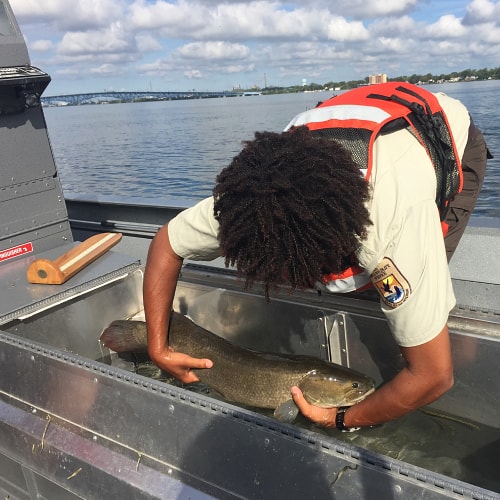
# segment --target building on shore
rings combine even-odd
[[[369,84],[372,85],[370,84],[386,83],[387,81],[387,74],[377,74],[373,75],[369,75]]]

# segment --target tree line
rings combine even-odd
[[[490,69],[486,68],[480,69],[467,69],[462,71],[436,75],[430,73],[424,74],[403,75],[392,78],[388,77],[388,81],[404,81],[415,84],[428,84],[450,82],[462,81],[493,80],[500,79],[500,67]],[[256,87],[246,90],[260,90],[263,94],[290,93],[309,91],[328,90],[347,90],[369,82],[369,77],[365,77],[363,80],[341,81],[336,82],[332,81],[323,84],[313,83],[286,87],[270,86],[263,88]]]

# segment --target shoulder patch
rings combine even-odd
[[[401,305],[411,295],[411,286],[390,258],[384,257],[377,266],[371,275],[371,281],[387,306],[395,308]]]

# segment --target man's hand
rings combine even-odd
[[[348,428],[373,426],[396,419],[434,401],[448,390],[453,385],[453,367],[447,326],[445,325],[441,332],[433,339],[423,344],[411,347],[400,347],[407,364],[393,379],[387,382],[364,400],[351,407],[345,415],[345,424]],[[336,408],[323,409],[309,404],[298,387],[292,387],[291,391],[293,399],[302,414],[317,424],[329,427],[335,427]]]
[[[144,303],[148,333],[148,352],[152,361],[161,369],[169,373],[184,383],[190,383],[199,381],[199,377],[191,370],[210,368],[214,365],[210,359],[198,359],[182,353],[176,352],[168,346],[168,328],[173,299],[177,283],[178,276],[182,265],[182,258],[176,255],[171,246],[168,234],[168,226],[164,225],[158,232],[152,242],[149,249],[145,272],[143,289]]]
[[[314,423],[329,428],[334,428],[336,424],[335,423],[337,408],[322,408],[311,404],[306,401],[299,387],[294,386],[291,389],[292,396],[295,403],[303,415]]]
[[[161,369],[169,373],[184,383],[190,383],[197,382],[200,380],[193,370],[194,369],[208,369],[212,368],[213,364],[212,360],[194,358],[190,356],[173,350],[172,348],[168,347],[158,356],[154,356],[153,362]]]

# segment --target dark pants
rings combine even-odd
[[[468,141],[462,159],[463,181],[463,189],[450,203],[448,212],[444,222],[449,225],[448,232],[445,238],[445,244],[448,261],[450,260],[463,234],[477,200],[480,191],[483,183],[486,167],[486,161],[489,154],[487,148],[483,135],[471,122]]]

